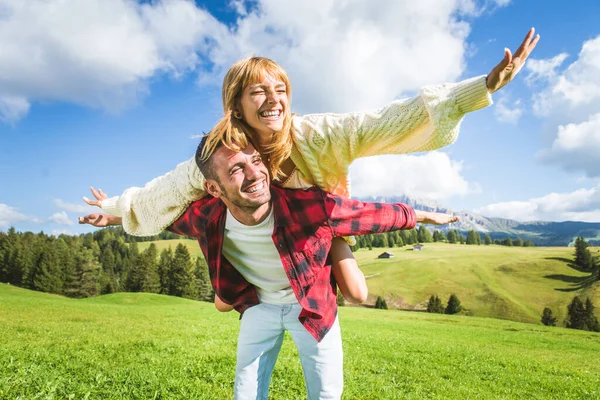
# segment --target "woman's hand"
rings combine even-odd
[[[122,218],[107,214],[98,213],[96,214],[91,214],[78,218],[79,224],[89,224],[98,227],[104,227],[109,226],[122,225]]]
[[[503,87],[514,78],[523,66],[527,58],[536,46],[540,38],[539,34],[534,37],[535,28],[531,28],[521,45],[514,54],[514,57],[511,53],[510,49],[506,48],[504,58],[500,63],[491,70],[486,79],[486,85],[490,93],[493,93]]]
[[[96,200],[91,200],[86,197],[83,197],[83,199],[88,205],[97,206],[97,207],[102,208],[102,200],[104,200],[108,198],[108,196],[100,189],[97,190],[92,187],[90,187],[90,189],[92,193]],[[100,215],[98,214],[93,214],[96,215]]]
[[[442,225],[458,221],[458,217],[453,215],[441,213],[421,211],[422,210],[414,210],[417,218],[417,222],[425,224]]]

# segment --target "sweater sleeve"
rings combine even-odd
[[[295,118],[294,123],[295,134],[294,141],[316,185],[330,192],[340,185],[345,186],[349,166],[356,158],[385,154],[399,154],[434,150],[453,143],[457,138],[461,121],[465,114],[492,104],[491,96],[488,92],[484,75],[457,83],[423,87],[417,96],[410,99],[398,100],[381,109],[370,112],[358,112],[346,114],[315,114]]]
[[[125,190],[121,196],[114,197],[102,201],[102,210],[110,214],[122,217],[124,231],[132,235],[141,236],[148,236],[157,234],[164,230],[180,217],[191,202],[202,198],[206,193],[203,188],[204,179],[197,166],[194,158],[180,164],[172,171],[147,183],[143,188],[133,187]]]

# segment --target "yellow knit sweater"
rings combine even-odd
[[[307,180],[329,192],[341,195],[350,195],[350,182],[348,176],[349,165],[357,158],[384,154],[400,154],[433,150],[453,143],[457,137],[461,120],[466,113],[488,106],[492,102],[485,83],[485,75],[458,83],[423,87],[416,98],[395,101],[380,110],[345,114],[315,114],[293,117],[292,125],[294,145],[291,156],[293,162]],[[157,234],[173,223],[185,210],[189,204],[205,195],[203,187],[204,180],[193,158],[180,164],[172,171],[147,183],[143,188],[128,188],[122,195],[102,201],[102,208],[105,212],[122,217],[124,229],[130,234],[144,236]]]

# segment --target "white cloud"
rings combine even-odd
[[[178,77],[190,71],[198,72],[200,82],[220,83],[219,77],[239,58],[253,54],[268,56],[281,63],[292,77],[295,88],[294,109],[301,113],[321,111],[333,112],[375,108],[402,94],[411,93],[424,85],[457,80],[465,68],[466,40],[470,27],[463,17],[472,17],[491,4],[503,6],[507,1],[500,0],[480,6],[473,0],[382,2],[376,6],[364,1],[306,0],[296,1],[260,0],[256,2],[234,1],[229,4],[239,17],[229,28],[190,0],[160,0],[140,3],[128,0],[38,0],[22,1],[0,0],[0,115],[5,122],[14,122],[26,114],[31,103],[37,101],[63,101],[110,110],[118,110],[131,105],[148,92],[150,79],[162,74]]]
[[[26,215],[21,213],[15,208],[9,206],[5,204],[0,203],[0,229],[5,229],[19,222],[33,222],[39,224],[44,222],[35,216]]]
[[[21,97],[11,96],[0,96],[0,122],[7,123],[13,123],[17,121],[25,115],[29,112],[30,105],[26,98]]]
[[[456,80],[464,70],[465,40],[469,32],[469,25],[456,17],[472,2],[454,1],[383,2],[376,5],[362,1],[305,0],[292,2],[275,0],[263,0],[241,17],[227,42],[215,49],[211,55],[218,68],[213,72],[220,74],[239,58],[253,54],[265,55],[279,62],[291,75],[295,89],[293,104],[296,112],[341,112],[375,108],[403,93],[415,91],[423,85]]]
[[[0,119],[13,123],[26,113],[32,100],[55,100],[114,110],[118,110],[135,103],[139,95],[148,92],[147,80],[158,73],[170,73],[176,75],[196,67],[201,62],[195,51],[210,52],[211,41],[206,38],[218,38],[227,29],[205,11],[196,7],[192,1],[180,0],[153,1],[142,4],[127,0],[38,0],[22,1],[0,0],[0,110]]]
[[[480,192],[480,186],[475,183],[468,183],[462,175],[462,163],[451,160],[447,153],[433,151],[421,156],[401,155],[382,156],[359,159],[351,165],[352,195],[361,197],[372,196],[388,196],[404,194],[414,197],[419,197],[437,200],[442,200],[471,193]]]
[[[474,211],[485,216],[507,218],[522,221],[542,220],[549,221],[569,221],[600,222],[600,185],[590,189],[580,189],[570,193],[551,193],[545,196],[524,201],[516,201],[491,204],[474,210]]]
[[[547,162],[560,164],[565,170],[583,170],[589,177],[600,177],[600,113],[590,116],[590,119],[579,124],[572,123],[558,126],[557,134],[552,144],[551,148],[542,150],[538,155],[541,160]]]
[[[556,71],[568,57],[568,53],[561,53],[552,58],[539,60],[535,59],[528,59],[525,68],[529,72],[525,79],[528,84],[532,84],[537,81],[546,81],[556,76]]]
[[[53,202],[55,205],[61,209],[74,213],[90,213],[93,208],[86,204],[81,204],[69,203],[64,201],[60,199],[54,199]]]
[[[600,110],[600,36],[583,43],[578,59],[568,66],[563,73],[556,75],[551,68],[552,60],[556,63],[561,60],[562,55],[558,55],[546,63],[547,70],[544,76],[550,80],[548,88],[534,97],[534,109],[539,115],[547,116],[558,112],[562,114],[574,111],[580,114],[594,110]]]
[[[50,216],[48,220],[61,225],[65,225],[69,226],[74,224],[74,222],[70,220],[66,212],[62,211],[63,212],[54,213],[51,217]]]
[[[503,97],[497,101],[494,109],[494,113],[496,117],[496,119],[502,122],[516,125],[523,114],[524,111],[520,99],[511,103],[512,107],[509,106],[509,101],[507,97]]]

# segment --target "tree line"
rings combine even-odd
[[[412,245],[420,243],[443,242],[454,244],[481,245],[490,245],[494,244],[498,245],[524,247],[531,247],[535,244],[530,240],[524,240],[519,237],[512,239],[509,236],[504,239],[492,239],[488,233],[482,234],[476,230],[466,231],[466,236],[458,230],[452,229],[446,233],[440,230],[434,230],[433,233],[426,227],[422,225],[418,229],[402,230],[383,233],[365,235],[356,237],[357,241],[356,245],[351,247],[353,251],[363,248],[369,249],[376,248],[384,248],[403,247],[406,245]]]
[[[120,228],[108,228],[77,236],[61,235],[57,237],[42,233],[35,234],[31,232],[20,233],[11,228],[6,232],[0,232],[0,281],[25,288],[77,298],[81,298],[118,292],[144,292],[165,294],[212,302],[213,296],[207,265],[201,257],[193,260],[186,246],[179,244],[174,251],[169,248],[159,253],[154,242],[145,250],[140,252],[137,245],[138,239],[128,235]],[[165,239],[178,236],[166,232],[156,237]],[[138,241],[146,241],[144,237]]]

